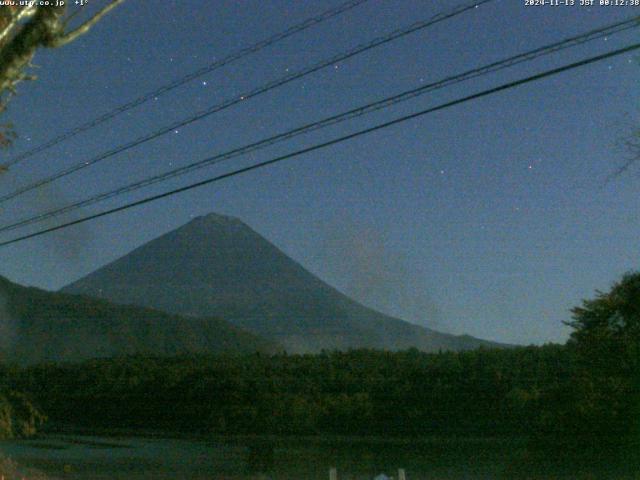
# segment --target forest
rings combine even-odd
[[[0,396],[0,422],[8,413],[21,407],[32,427],[47,417],[44,427],[51,431],[73,428],[96,432],[168,432],[193,435],[320,435],[406,437],[443,436],[522,436],[540,444],[561,443],[582,451],[589,446],[610,456],[638,451],[640,409],[639,390],[640,274],[628,274],[607,294],[602,293],[573,310],[572,335],[567,344],[426,354],[414,349],[398,352],[367,350],[325,352],[316,355],[254,354],[161,357],[127,356],[74,363],[51,363],[22,368],[5,364],[0,370],[0,391],[12,392],[13,404]]]

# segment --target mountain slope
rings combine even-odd
[[[443,349],[459,350],[494,344],[466,336],[447,335],[414,325],[367,308],[342,294],[313,275],[241,221],[227,216],[212,214],[192,220],[185,225],[143,245],[128,254],[64,288],[66,292],[79,293],[105,298],[118,303],[141,305],[173,313],[192,316],[216,316],[277,342],[292,352],[312,352],[324,349],[365,347],[395,350],[414,347],[427,351]]]
[[[172,355],[194,353],[233,353],[275,350],[273,344],[222,320],[211,318],[201,319],[185,318],[146,308],[115,305],[107,301],[82,296],[49,292],[40,289],[23,287],[0,277],[0,296],[3,304],[0,309],[0,330],[4,337],[0,345],[0,354],[20,363],[31,363],[45,361],[72,361],[91,358],[130,354]]]

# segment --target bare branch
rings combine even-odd
[[[52,45],[47,45],[56,48],[67,44],[75,40],[80,36],[86,33],[109,12],[120,4],[124,2],[124,0],[114,0],[97,13],[94,16],[72,31],[56,37],[52,39]]]
[[[607,177],[604,182],[603,187],[607,186],[612,182],[625,174],[635,165],[640,161],[640,130],[636,130],[625,139],[623,143],[624,148],[629,153],[628,157],[623,164],[610,174]]]
[[[626,140],[625,144],[626,148],[630,155],[630,156],[624,165],[620,167],[617,173],[619,175],[624,173],[633,165],[640,161],[640,131],[636,131]]]
[[[39,48],[55,48],[63,46],[75,40],[87,32],[108,13],[125,0],[111,0],[100,11],[72,31],[66,32],[67,26],[74,14],[65,18],[67,8],[65,3],[44,5],[34,2],[20,7],[14,6],[0,8],[0,114],[5,110],[7,104],[15,93],[16,87],[22,81],[35,79],[34,75],[28,75],[27,70],[32,66],[31,61]],[[0,149],[7,146],[14,137],[0,128]]]
[[[30,5],[21,9],[16,13],[11,15],[11,18],[7,25],[0,32],[0,44],[7,39],[9,35],[22,20],[28,17],[33,15],[35,12],[35,5]]]
[[[81,13],[82,9],[83,8],[78,8],[74,10],[74,12],[67,16],[63,21],[63,25],[65,30],[66,30],[66,28],[69,24],[75,17]]]
[[[51,7],[38,7],[34,15],[10,41],[0,51],[0,92],[10,89],[23,79],[23,69],[29,65],[38,47],[47,45],[58,35],[60,18],[64,11],[63,9]]]

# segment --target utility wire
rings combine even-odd
[[[115,117],[194,80],[272,45],[350,10],[370,0],[350,0],[345,3],[321,13],[272,36],[230,54],[221,59],[188,74],[154,90],[144,94],[133,100],[117,107],[87,122],[69,130],[23,153],[16,156],[3,165],[6,169],[36,154],[46,150],[66,140],[95,127]]]
[[[147,197],[143,199],[87,216],[52,227],[44,229],[6,241],[0,242],[0,247],[5,246],[69,227],[155,201],[255,170],[281,162],[285,160],[319,150],[386,128],[438,111],[507,90],[532,82],[546,78],[577,68],[640,49],[640,43],[636,43],[622,48],[549,70],[467,96],[407,115],[343,136],[268,160],[178,188]]]
[[[294,137],[349,120],[399,103],[429,92],[494,72],[575,46],[592,41],[639,26],[640,17],[636,16],[632,18],[596,29],[550,44],[473,69],[365,105],[261,140],[241,147],[230,150],[178,168],[137,181],[114,190],[90,197],[72,204],[19,220],[11,224],[0,227],[0,232],[9,231],[67,213],[74,210],[92,205],[111,198],[213,165],[229,159],[250,153]]]
[[[191,116],[155,131],[144,135],[134,140],[111,149],[89,160],[77,163],[50,176],[22,187],[8,194],[0,196],[0,203],[4,202],[39,187],[47,184],[93,165],[101,161],[126,151],[132,148],[157,138],[242,102],[299,79],[332,65],[431,26],[442,21],[449,19],[494,0],[476,0],[472,3],[460,5],[444,13],[440,13],[427,20],[420,21],[412,24],[407,27],[393,31],[386,35],[378,37],[371,41],[357,46],[346,52],[338,54],[313,65],[270,82],[243,94],[237,95],[220,103],[198,112]]]

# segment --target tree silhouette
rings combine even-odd
[[[573,320],[566,323],[574,329],[567,346],[576,354],[576,377],[572,383],[575,406],[572,413],[573,424],[587,440],[599,445],[603,439],[608,439],[610,443],[630,446],[637,463],[640,431],[640,271],[627,274],[606,293],[598,292],[595,299],[583,301],[582,306],[572,309]]]
[[[58,48],[72,42],[87,32],[110,11],[125,0],[112,0],[90,18],[71,29],[70,22],[83,8],[77,9],[73,14],[67,15],[67,2],[51,0],[50,5],[39,5],[35,2],[24,5],[0,6],[0,113],[6,109],[7,104],[15,93],[17,85],[22,81],[36,79],[30,70],[32,60],[38,48]],[[0,148],[9,146],[16,134],[11,123],[0,125]]]

